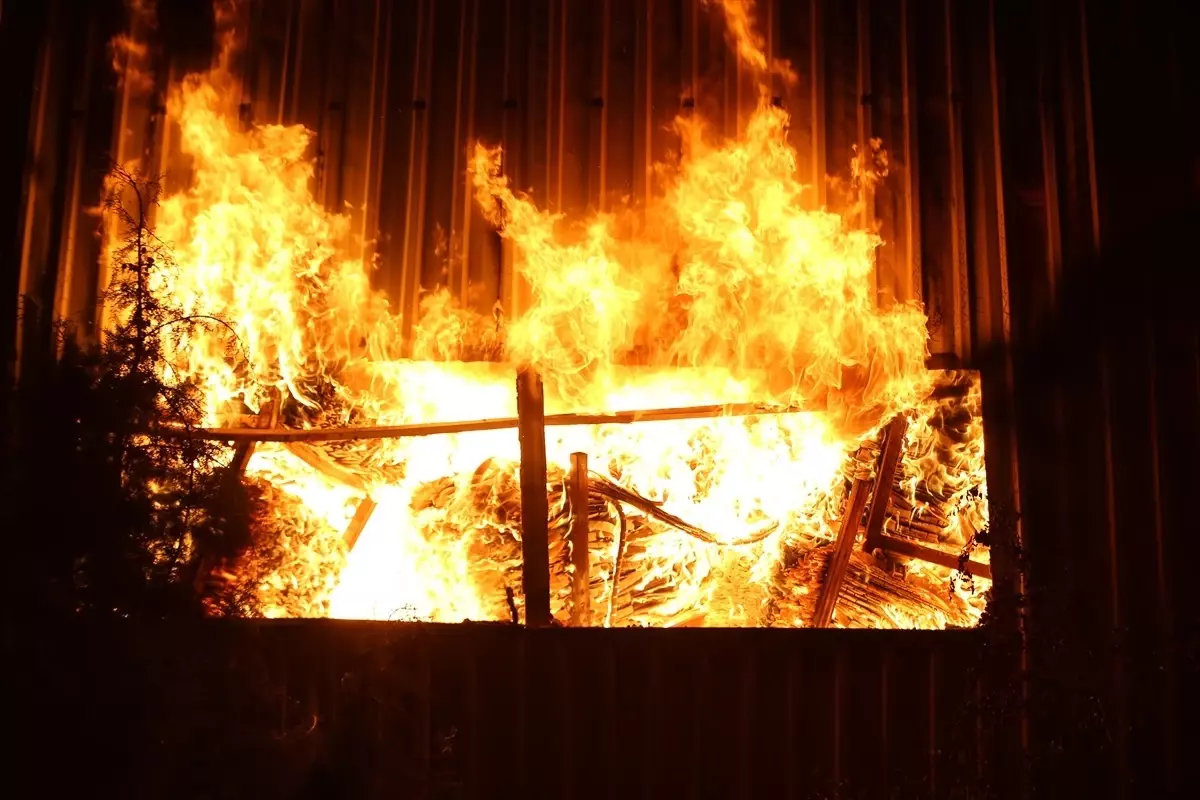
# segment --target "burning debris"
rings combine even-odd
[[[987,525],[978,389],[968,373],[928,373],[926,318],[916,304],[877,305],[872,276],[879,237],[827,209],[811,209],[787,135],[788,115],[765,97],[738,139],[714,142],[697,117],[676,122],[684,151],[677,167],[659,169],[664,190],[629,227],[610,214],[572,221],[544,210],[510,184],[497,149],[478,144],[468,172],[479,210],[514,247],[516,269],[532,288],[532,304],[485,316],[456,306],[443,292],[429,295],[407,348],[386,297],[373,289],[347,221],[313,199],[312,133],[299,126],[242,124],[227,47],[211,71],[185,77],[167,103],[190,161],[190,180],[163,199],[156,230],[182,267],[172,281],[151,287],[175,307],[228,321],[245,350],[233,360],[221,332],[198,328],[163,346],[163,368],[203,388],[205,424],[214,429],[254,427],[229,467],[257,489],[256,536],[246,551],[211,568],[208,586],[215,607],[270,616],[504,620],[524,616],[522,499],[518,443],[505,419],[517,416],[512,377],[517,366],[536,370],[546,384],[545,408],[575,421],[545,429],[551,615],[565,624],[578,603],[594,625],[737,625],[919,627],[974,624],[982,612],[981,585],[950,581],[960,567],[984,579],[984,549],[962,556]],[[723,1],[733,46],[756,74],[791,69],[764,56],[749,3]],[[572,453],[587,453],[586,509],[570,502]],[[571,536],[586,517],[587,559],[572,558]],[[302,442],[287,432],[327,432]],[[491,361],[441,360],[471,353]],[[433,436],[419,426],[449,421]]]

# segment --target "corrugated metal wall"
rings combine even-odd
[[[1172,796],[1198,778],[1182,737],[1197,709],[1197,634],[1186,561],[1200,448],[1200,350],[1194,246],[1186,240],[1196,218],[1195,55],[1185,36],[1195,28],[1192,3],[762,0],[760,15],[774,54],[793,60],[801,81],[773,90],[795,118],[791,136],[823,200],[823,175],[845,169],[851,145],[873,134],[884,138],[894,169],[868,209],[887,239],[877,270],[881,299],[920,297],[931,314],[934,353],[983,371],[994,555],[1000,580],[995,626],[976,638],[862,636],[863,653],[845,658],[822,638],[741,638],[717,674],[779,677],[765,653],[793,648],[871,675],[822,680],[812,717],[798,711],[760,724],[838,733],[813,745],[847,742],[819,768],[879,789],[891,773],[869,754],[852,770],[848,754],[863,741],[850,731],[895,730],[889,741],[922,750],[930,740],[928,711],[883,712],[895,703],[924,707],[925,689],[911,695],[900,686],[932,684],[938,694],[967,668],[950,650],[970,640],[981,652],[979,702],[970,707],[985,736],[982,749],[960,735],[934,738],[969,761],[981,753],[987,780],[999,797],[1023,785],[1105,796]],[[479,307],[522,302],[511,258],[472,207],[464,176],[466,144],[477,137],[505,145],[507,171],[545,205],[560,209],[604,208],[626,194],[636,202],[654,189],[646,165],[677,146],[665,125],[691,106],[729,133],[754,100],[754,89],[729,56],[714,16],[695,0],[411,0],[282,0],[246,6],[245,115],[257,121],[299,121],[319,132],[319,196],[331,207],[347,209],[379,258],[378,283],[409,316],[421,290],[440,282]],[[129,103],[106,76],[104,43],[116,24],[101,13],[52,15],[19,29],[6,3],[0,35],[51,28],[40,49],[20,47],[3,55],[35,80],[24,193],[4,195],[19,219],[9,264],[41,308],[87,317],[95,281],[94,219],[85,212],[109,151],[170,165],[170,133],[153,103]],[[697,748],[679,754],[685,776],[749,775],[744,751]],[[894,645],[924,666],[899,683],[879,679]],[[667,658],[674,639],[636,638],[647,659]],[[654,691],[626,704],[666,714],[667,693]],[[545,664],[501,664],[521,686]],[[743,676],[702,685],[737,694]],[[921,781],[944,773],[913,755]],[[724,697],[711,708],[749,708]],[[767,691],[757,708],[778,712]]]
[[[990,761],[981,711],[979,637],[971,633],[870,637],[825,630],[805,637],[755,630],[525,630],[503,625],[438,626],[316,622],[240,622],[108,628],[40,639],[37,683],[57,690],[24,727],[23,746],[72,753],[76,768],[44,776],[38,784],[47,795],[96,794],[125,797],[286,797],[786,798],[983,797]],[[75,664],[96,666],[78,675]]]
[[[987,418],[989,434],[1006,427],[1011,450],[989,461],[989,478],[1008,457],[1019,466],[1018,504],[1027,570],[1030,685],[1029,722],[1038,751],[1033,773],[1042,783],[1074,777],[1079,792],[1110,796],[1173,796],[1196,784],[1196,767],[1183,744],[1196,713],[1197,629],[1190,603],[1186,545],[1199,529],[1192,511],[1200,436],[1200,361],[1194,245],[1188,240],[1199,210],[1200,160],[1193,135],[1197,59],[1182,37],[1196,22],[1194,3],[1047,4],[1028,2],[1012,4],[994,28],[1000,64],[1001,152],[997,209],[1002,215],[1007,348],[979,358],[994,380],[1003,375],[1012,401],[1001,420]]]

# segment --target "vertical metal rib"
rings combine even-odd
[[[699,87],[699,57],[698,53],[699,43],[699,27],[698,20],[700,0],[691,0],[691,9],[689,31],[690,46],[689,59],[689,82],[688,97],[695,103]]]
[[[294,121],[299,113],[299,99],[301,80],[303,74],[302,67],[304,56],[305,22],[308,15],[304,13],[306,0],[296,0],[300,5],[297,15],[297,23],[295,27],[295,40],[291,82],[291,93],[286,114],[287,119]]]
[[[511,245],[497,234],[492,234],[498,239],[499,261],[497,266],[499,278],[498,282],[500,298],[504,312],[510,316],[515,316],[518,312],[518,282],[513,262]],[[513,0],[505,0],[503,44],[504,60],[502,79],[502,92],[506,101],[513,97],[512,76],[512,67],[513,59],[518,57],[512,47],[513,33]],[[501,119],[501,139],[503,152],[508,152],[510,145],[510,114],[504,113]],[[525,114],[530,114],[530,107],[533,103],[533,94],[531,90],[524,100]],[[523,131],[526,141],[532,136],[532,124]],[[531,62],[533,47],[529,47],[526,56]],[[533,71],[531,65],[528,75],[532,77]],[[528,179],[528,170],[524,174]],[[523,152],[529,152],[527,147]],[[504,168],[502,155],[502,170]]]
[[[1062,234],[1060,222],[1061,215],[1059,203],[1055,125],[1048,107],[1048,95],[1050,91],[1048,71],[1048,9],[1043,5],[1038,9],[1037,85],[1039,98],[1038,107],[1041,141],[1043,181],[1046,235],[1045,272],[1051,303],[1056,298],[1062,265]]]
[[[860,158],[863,164],[869,164],[870,154],[869,140],[871,133],[871,99],[870,12],[869,8],[870,0],[858,0],[856,12],[856,42],[857,46],[856,71],[856,89],[858,100],[856,107],[856,125],[857,143]],[[873,189],[868,185],[864,185],[860,224],[865,228],[869,228],[874,220]],[[875,286],[877,297],[880,286],[877,262],[874,271]]]
[[[428,114],[414,107],[411,111],[410,134],[402,274],[405,288],[404,307],[408,326],[412,325],[418,314],[422,258],[425,198],[426,192]],[[427,89],[428,69],[424,68],[428,60],[427,50],[433,49],[434,6],[432,1],[419,0],[414,50],[412,100],[422,98]]]
[[[949,305],[953,319],[949,326],[951,350],[963,361],[970,360],[968,287],[966,253],[965,194],[963,167],[963,148],[961,138],[961,104],[958,91],[955,64],[955,40],[953,26],[954,16],[952,0],[944,0],[943,6],[945,57],[945,94],[949,110],[947,115],[950,175],[951,264]]]
[[[469,163],[471,156],[471,147],[475,137],[475,114],[477,70],[479,0],[470,0],[470,18],[468,43],[466,109],[465,138],[456,137],[457,154],[465,152]],[[468,306],[469,296],[468,292],[470,281],[470,253],[472,203],[471,178],[468,170],[458,170],[452,178],[457,186],[460,181],[463,185],[463,196],[460,226],[461,258],[460,295],[464,307]]]
[[[83,63],[83,71],[78,84],[76,116],[72,121],[70,164],[71,175],[69,191],[64,216],[62,244],[55,293],[54,314],[60,321],[75,318],[74,276],[75,254],[81,199],[83,166],[86,159],[87,130],[90,105],[91,74],[97,35],[95,16],[89,15],[86,46],[87,50]]]
[[[36,279],[31,262],[35,217],[39,204],[39,173],[45,158],[44,146],[51,66],[54,62],[54,33],[48,33],[44,39],[35,85],[36,106],[29,135],[30,153],[25,172],[26,197],[21,244],[19,287],[17,301],[22,304],[33,292]],[[19,323],[16,327],[14,377],[20,377],[25,344],[25,323]],[[128,107],[129,82],[124,82],[122,112]]]
[[[562,0],[557,3],[551,0],[548,3],[547,26],[545,121],[544,186],[543,195],[550,203],[555,197],[554,190],[557,184],[550,168],[551,155],[554,151],[554,113],[556,93],[553,67],[555,63],[554,54],[556,35],[560,25],[556,8],[561,9]]]
[[[642,175],[643,187],[642,198],[645,205],[649,204],[653,188],[653,165],[654,161],[653,144],[654,119],[653,115],[654,81],[654,0],[647,0],[646,7],[644,45],[644,58],[645,72],[642,78],[644,82],[644,107],[643,154]]]
[[[372,169],[379,169],[375,153],[375,129],[377,90],[379,84],[380,54],[381,0],[375,0],[372,33],[371,75],[369,83],[367,126],[365,149],[365,160],[360,215],[360,240],[366,249],[368,222],[374,204],[372,196]]]
[[[600,141],[598,194],[596,207],[601,211],[606,210],[608,154],[608,122],[610,98],[609,93],[609,70],[611,31],[611,0],[603,0],[603,13],[601,43],[600,110]]]
[[[289,67],[291,62],[292,52],[293,28],[297,14],[295,2],[288,2],[284,38],[284,48],[280,73],[280,81],[276,113],[276,124],[283,124],[285,117],[285,101],[287,94]]]
[[[937,796],[938,748],[937,717],[937,652],[931,649],[929,653],[927,690],[928,698],[928,780],[927,787],[930,796]]]
[[[1081,54],[1081,76],[1083,88],[1083,102],[1085,126],[1085,137],[1088,173],[1092,244],[1095,251],[1099,253],[1101,245],[1101,230],[1095,145],[1095,131],[1093,113],[1088,28],[1085,0],[1078,0]]]
[[[819,207],[826,204],[825,99],[825,83],[822,0],[811,0],[810,29],[811,46],[810,51],[810,118],[812,127],[811,184],[814,188],[816,203]]]
[[[565,117],[567,71],[567,22],[568,4],[567,0],[561,0],[560,4],[558,52],[559,58],[557,110],[557,140],[554,161],[556,165],[555,192],[555,209],[561,212],[563,208],[563,189]]]
[[[384,49],[381,70],[381,86],[378,98],[378,102],[373,111],[378,117],[379,130],[375,138],[377,143],[371,152],[367,173],[367,199],[364,199],[364,240],[374,242],[379,235],[380,200],[382,191],[387,140],[388,121],[390,114],[390,85],[394,5],[387,2],[384,19],[384,29],[382,33],[384,41]],[[373,257],[376,245],[372,244],[365,256]],[[367,264],[372,263],[368,257]]]
[[[919,202],[920,198],[919,185],[920,166],[917,162],[918,144],[918,127],[916,119],[914,94],[916,87],[910,42],[913,33],[910,26],[909,9],[909,0],[900,0],[900,21],[901,87],[902,95],[901,106],[903,121],[903,174],[905,245],[903,274],[897,277],[897,299],[904,301],[919,300],[921,281],[919,276],[920,268],[921,240]]]
[[[1000,326],[1003,351],[1003,385],[1007,390],[1000,401],[1006,406],[1002,416],[1011,423],[1016,418],[1013,398],[1014,376],[1012,352],[1011,310],[1005,220],[1003,168],[1000,123],[998,70],[995,25],[995,2],[988,0],[987,54],[993,163],[992,168],[995,193],[994,206],[997,245],[996,284],[1000,297]],[[1005,481],[1009,493],[1011,541],[998,552],[997,574],[1011,582],[1018,597],[1027,598],[1026,576],[1016,562],[1004,563],[1003,559],[1024,549],[1018,446],[1015,431],[1009,430],[1004,438],[1008,450],[1002,462],[1009,466]],[[1026,635],[1026,618],[1029,612],[1029,600],[1017,608],[1015,621],[1020,641],[1020,661],[1021,687],[1019,722],[1022,751],[1027,752],[1029,744],[1028,711],[1028,685],[1023,676],[1028,675],[1029,659]]]
[[[456,73],[453,139],[453,150],[451,176],[451,195],[449,229],[447,233],[452,243],[456,234],[465,237],[467,216],[456,220],[460,206],[459,197],[461,192],[465,191],[463,161],[465,155],[463,134],[464,92],[468,59],[473,57],[473,53],[469,53],[469,25],[467,7],[470,0],[459,0],[459,28],[457,42]],[[457,288],[459,303],[465,306],[469,251],[465,247],[458,252],[460,256],[457,274],[448,274],[449,291],[453,294]],[[453,264],[453,254],[449,261]]]

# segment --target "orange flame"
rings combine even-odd
[[[761,77],[773,74],[780,76],[788,85],[795,84],[798,79],[790,63],[786,60],[767,57],[765,39],[757,32],[754,15],[754,3],[750,0],[703,0],[706,4],[712,2],[721,7],[725,15],[727,31],[735,46],[739,57],[755,74]]]
[[[807,413],[549,429],[546,444],[552,470],[566,470],[571,452],[587,452],[594,470],[660,504],[663,510],[715,533],[711,544],[630,513],[647,536],[623,562],[634,592],[658,592],[662,602],[633,610],[626,624],[670,624],[688,609],[706,612],[705,624],[762,623],[784,554],[833,539],[847,454],[897,412],[929,418],[926,319],[917,305],[876,306],[872,276],[879,237],[826,210],[805,210],[785,111],[763,102],[735,140],[713,141],[697,118],[676,121],[683,153],[677,168],[662,167],[666,191],[645,210],[646,223],[631,233],[606,214],[570,221],[540,209],[503,176],[499,149],[476,145],[469,170],[480,210],[515,247],[519,271],[533,289],[533,305],[514,320],[480,319],[436,293],[427,296],[412,344],[423,361],[398,359],[400,325],[357,257],[347,218],[324,209],[312,196],[311,133],[302,127],[238,123],[238,86],[224,55],[212,71],[187,77],[170,95],[169,112],[182,128],[181,151],[191,159],[191,181],[161,204],[157,231],[182,267],[154,290],[182,310],[226,320],[241,340],[233,347],[226,329],[197,327],[168,357],[168,369],[203,382],[210,426],[281,401],[291,425],[393,424],[515,415],[511,366],[532,363],[545,377],[549,411],[606,410],[756,401],[811,409]],[[456,621],[507,617],[503,588],[519,559],[519,528],[505,510],[512,503],[519,450],[512,430],[342,444],[322,451],[340,467],[323,470],[285,445],[259,445],[247,468],[247,478],[268,483],[301,504],[305,525],[321,532],[304,568],[290,561],[256,585],[256,613]],[[964,443],[906,459],[903,483],[914,496],[918,482],[949,501],[958,516],[978,516],[982,437],[972,428]],[[747,1],[720,0],[738,55],[757,73],[795,77],[787,63],[767,58]],[[351,553],[330,554],[365,494],[378,504]],[[593,563],[610,596],[623,578],[614,542]],[[947,615],[883,609],[893,624],[945,626]],[[497,363],[455,361],[470,336],[503,358]],[[979,610],[964,600],[955,621],[976,619]],[[910,434],[915,442],[936,436],[923,421]],[[936,454],[951,453],[961,461],[949,470]],[[763,529],[771,532],[751,544],[732,545]]]

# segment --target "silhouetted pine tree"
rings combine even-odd
[[[246,537],[246,500],[238,481],[223,479],[224,446],[208,441],[152,435],[157,426],[193,427],[201,421],[201,395],[195,382],[164,369],[164,345],[200,325],[229,326],[215,317],[185,314],[151,291],[177,268],[169,249],[154,234],[150,219],[161,189],[158,180],[117,168],[104,209],[125,234],[120,248],[113,254],[110,283],[102,298],[109,323],[100,343],[82,346],[68,325],[55,325],[56,348],[23,369],[17,392],[11,482],[17,500],[5,511],[26,555],[25,578],[36,604],[68,612],[158,616],[200,612],[192,578],[200,554],[234,547]],[[232,348],[238,337],[228,329]]]

